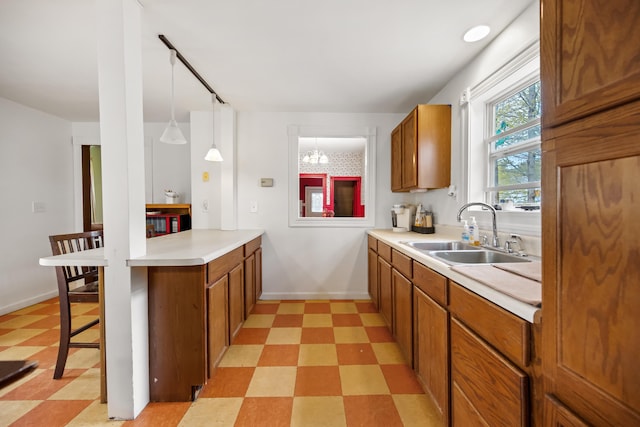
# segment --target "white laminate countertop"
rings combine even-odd
[[[263,234],[263,230],[235,230],[231,231],[206,229],[208,230],[191,230],[147,239],[147,251],[146,255],[126,260],[128,266],[144,267],[155,266],[184,266],[203,265],[247,243]],[[64,266],[68,265],[81,266],[108,266],[108,261],[105,257],[104,247],[90,250],[67,254],[40,258],[40,265],[47,266]]]
[[[523,302],[511,297],[451,269],[450,265],[440,261],[422,252],[402,243],[410,241],[451,241],[457,239],[448,233],[423,234],[412,232],[394,232],[389,229],[374,229],[366,232],[370,235],[437,272],[445,276],[471,291],[525,320],[532,323],[540,322],[540,308]]]

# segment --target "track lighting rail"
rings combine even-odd
[[[225,101],[221,98],[218,95],[204,79],[173,45],[164,35],[160,34],[158,37],[170,50],[174,50],[178,59],[182,62],[185,66],[211,94],[215,96],[218,101],[222,104],[225,104]]]

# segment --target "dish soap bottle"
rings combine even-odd
[[[480,245],[479,232],[478,226],[476,220],[474,216],[471,216],[470,219],[471,219],[471,223],[469,226],[469,241],[471,245],[478,246]]]
[[[470,232],[468,224],[466,220],[463,220],[463,229],[461,237],[462,242],[468,244],[470,243]]]

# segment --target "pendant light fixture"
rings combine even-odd
[[[316,139],[316,146],[314,150],[310,150],[304,155],[302,160],[304,163],[317,164],[328,164],[328,157],[323,151],[319,151],[317,147],[317,137]]]
[[[160,138],[160,141],[169,144],[185,144],[188,142],[179,128],[175,119],[174,90],[174,71],[176,59],[176,50],[170,48],[171,77],[171,120]]]
[[[211,147],[204,158],[205,160],[215,162],[222,162],[223,160],[220,152],[217,148],[215,144],[215,107],[217,100],[215,93],[213,93],[212,96],[212,143]]]

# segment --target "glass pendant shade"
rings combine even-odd
[[[204,159],[208,161],[218,162],[222,162],[224,160],[223,159],[219,151],[215,146],[216,145],[212,145],[212,146],[208,151]]]
[[[185,144],[187,143],[186,139],[179,128],[176,121],[172,118],[171,120],[161,136],[160,139],[161,142],[169,144]]]
[[[176,50],[170,50],[170,60],[172,73],[171,80],[171,119],[167,127],[164,131],[160,138],[160,142],[171,144],[186,144],[187,140],[179,129],[175,120],[174,91],[174,70],[176,58]]]
[[[212,143],[211,147],[208,151],[204,158],[207,161],[218,162],[222,162],[223,160],[220,152],[217,148],[214,141],[215,141],[215,106],[217,99],[214,92],[212,94]]]

